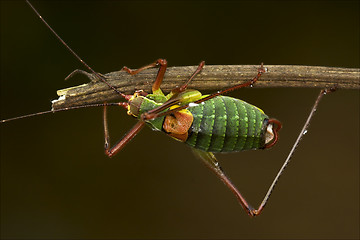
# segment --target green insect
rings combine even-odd
[[[138,123],[117,143],[110,149],[110,145],[106,114],[106,104],[104,108],[105,152],[110,158],[117,153],[146,125],[150,126],[153,130],[162,131],[177,140],[185,143],[192,147],[194,153],[233,191],[243,207],[250,216],[258,215],[263,210],[263,205],[258,209],[253,209],[246,201],[224,173],[212,152],[233,152],[254,149],[271,148],[278,141],[278,132],[282,125],[277,119],[270,119],[262,110],[257,107],[238,99],[220,95],[226,92],[254,84],[266,70],[262,65],[259,69],[256,76],[250,81],[210,95],[202,95],[199,91],[186,88],[191,80],[201,71],[205,64],[201,62],[197,69],[185,84],[172,90],[168,95],[164,95],[160,88],[167,66],[167,60],[159,59],[153,63],[134,71],[124,66],[123,70],[133,75],[148,68],[159,66],[159,70],[155,81],[152,87],[152,95],[139,90],[132,95],[125,95],[120,93],[127,101],[118,104],[128,110],[128,114],[139,119]]]
[[[320,94],[306,123],[283,166],[274,180],[260,206],[256,210],[250,206],[240,192],[233,184],[221,168],[213,153],[224,152],[234,152],[253,149],[265,149],[274,146],[278,140],[278,133],[282,125],[278,120],[270,118],[259,108],[236,98],[228,97],[222,94],[241,88],[252,86],[266,71],[262,64],[254,78],[249,81],[209,95],[203,95],[197,90],[188,89],[189,82],[204,68],[205,62],[201,62],[196,70],[183,85],[172,90],[169,94],[165,95],[160,88],[167,68],[167,61],[163,58],[136,70],[132,70],[124,66],[122,70],[134,75],[148,68],[159,67],[157,76],[152,86],[152,93],[147,93],[141,90],[137,91],[132,95],[126,95],[108,83],[104,77],[97,73],[82,60],[55,32],[45,21],[31,4],[27,1],[30,6],[45,24],[55,35],[91,73],[95,75],[99,81],[103,82],[117,94],[124,98],[126,102],[95,104],[104,107],[104,124],[105,154],[110,157],[115,155],[131,141],[146,124],[154,130],[161,131],[175,139],[189,145],[196,156],[204,162],[234,194],[248,215],[255,216],[262,212],[276,183],[289,161],[302,136],[306,131],[310,120],[322,96],[333,89],[323,90]],[[128,114],[138,119],[134,127],[119,141],[111,148],[107,120],[107,109],[108,105],[116,105],[125,108]],[[27,115],[0,121],[3,123],[8,121],[31,116],[71,109],[67,108]],[[85,105],[72,108],[90,107],[95,105]]]
[[[274,119],[270,119],[262,110],[241,100],[234,98],[220,95],[225,92],[254,84],[265,70],[263,67],[259,68],[257,76],[250,81],[211,95],[202,95],[199,91],[195,90],[187,89],[189,83],[197,73],[199,73],[204,66],[204,62],[201,62],[198,68],[190,78],[184,85],[173,90],[168,95],[164,95],[160,88],[167,65],[166,59],[158,59],[157,61],[138,70],[132,70],[126,67],[122,69],[133,75],[149,67],[160,66],[158,75],[152,89],[153,93],[149,94],[142,91],[138,91],[133,95],[122,95],[127,101],[119,104],[128,110],[128,114],[140,119],[139,127],[138,125],[125,136],[133,137],[145,123],[154,130],[162,131],[174,138],[187,144],[194,148],[207,152],[233,152],[245,150],[268,148],[274,145],[277,140],[277,132],[281,127],[280,122]],[[111,157],[119,151],[125,144],[120,141],[111,150],[106,140],[106,154]],[[108,139],[108,135],[106,123],[106,105],[104,118],[106,139]],[[274,122],[278,127],[273,129]]]

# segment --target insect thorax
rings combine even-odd
[[[128,114],[137,118],[140,118],[142,114],[162,105],[164,103],[160,102],[165,100],[164,99],[160,97],[157,96],[155,100],[151,93],[146,96],[140,96],[136,94],[134,94],[134,96],[129,100],[128,113]],[[164,117],[160,117],[145,122],[154,130],[161,131],[162,127],[162,124],[164,120]]]

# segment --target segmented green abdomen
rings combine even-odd
[[[189,136],[186,143],[195,148],[210,152],[229,152],[263,148],[265,144],[264,133],[268,116],[260,109],[239,99],[225,96],[219,96],[194,106],[189,107],[188,110],[193,114],[194,120],[189,132]]]

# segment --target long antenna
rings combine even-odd
[[[38,12],[28,0],[26,0],[26,2],[33,10],[36,14],[47,27],[47,28],[51,30],[51,31],[56,37],[79,61],[101,81],[108,85],[108,87],[115,91],[116,93],[120,95],[124,98],[126,99],[126,95],[117,90],[117,89],[106,81],[104,77],[101,76],[96,72],[87,64],[72,50],[66,42],[62,40],[62,39],[51,27],[45,20]]]
[[[120,102],[118,103],[104,103],[92,104],[76,106],[63,108],[59,109],[51,110],[40,112],[34,113],[16,117],[11,118],[2,120],[1,119],[0,123],[3,123],[11,121],[20,119],[25,118],[41,115],[45,114],[58,112],[76,109],[92,107],[111,106],[121,106],[125,108],[127,108],[128,103],[126,102]]]

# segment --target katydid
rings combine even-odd
[[[133,75],[152,67],[160,67],[157,76],[152,86],[152,93],[147,93],[143,91],[137,91],[132,95],[127,95],[111,85],[99,74],[90,67],[67,45],[45,21],[31,4],[27,1],[30,6],[45,24],[70,52],[93,74],[115,92],[125,99],[125,102],[87,105],[32,114],[0,121],[3,123],[15,119],[52,112],[56,112],[76,108],[96,106],[104,106],[104,111],[103,115],[104,123],[105,154],[110,157],[118,153],[146,125],[155,130],[161,131],[175,139],[189,145],[196,156],[202,160],[225,184],[235,195],[248,215],[255,216],[261,213],[279,177],[288,163],[303,134],[306,130],[316,108],[322,96],[333,89],[323,90],[320,94],[306,123],[286,161],[273,182],[260,206],[256,209],[250,206],[240,192],[229,179],[221,168],[213,153],[222,152],[233,152],[254,149],[265,149],[274,146],[278,140],[278,133],[282,125],[278,120],[270,118],[259,108],[236,98],[228,97],[222,94],[241,88],[251,86],[257,82],[262,74],[266,73],[266,69],[262,64],[254,78],[249,81],[209,95],[203,95],[197,90],[187,89],[192,80],[204,67],[206,62],[201,62],[196,70],[190,77],[188,81],[181,86],[174,89],[166,96],[160,89],[167,67],[167,60],[160,59],[135,71],[124,66],[123,70]],[[128,114],[138,119],[137,123],[121,140],[111,147],[107,123],[107,107],[111,105],[116,105],[125,108]]]

